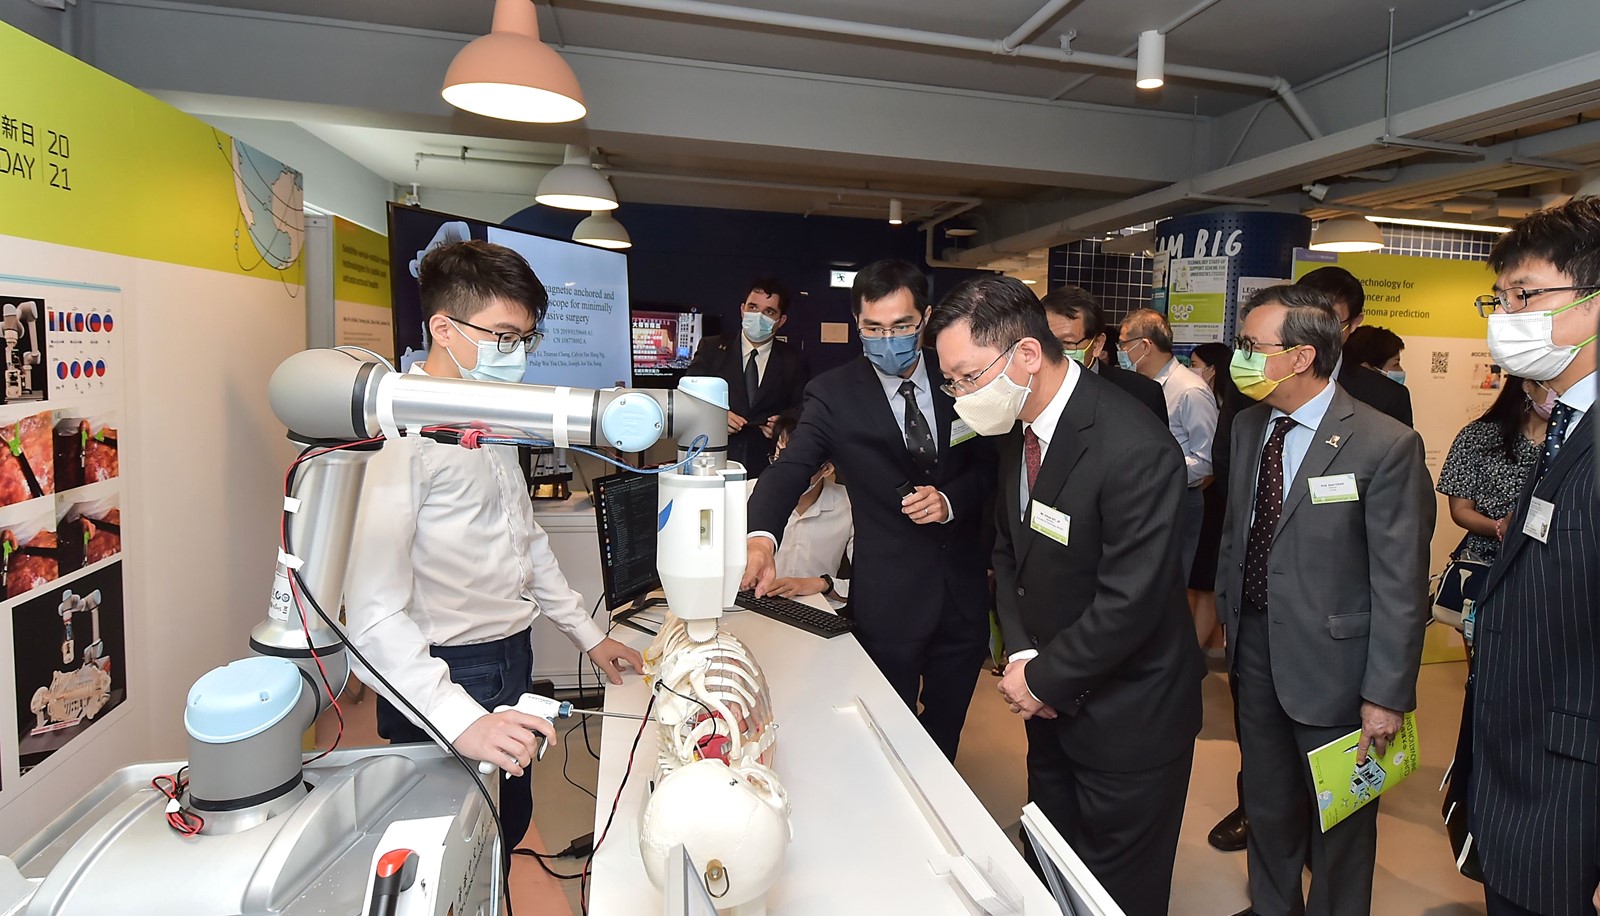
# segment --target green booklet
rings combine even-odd
[[[1322,833],[1326,831],[1415,772],[1418,766],[1418,747],[1414,713],[1407,712],[1401,730],[1388,745],[1386,753],[1380,757],[1370,747],[1366,763],[1358,766],[1356,760],[1360,729],[1311,751],[1307,755],[1315,789]]]

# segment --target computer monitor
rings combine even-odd
[[[635,387],[671,388],[686,372],[703,336],[702,314],[695,312],[661,308],[636,308],[631,312],[632,370]]]
[[[592,483],[605,601],[614,622],[645,629],[627,621],[630,615],[663,601],[647,597],[661,585],[656,563],[657,499],[657,480],[655,475],[624,472],[595,479]]]

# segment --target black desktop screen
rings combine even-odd
[[[661,585],[656,566],[657,482],[655,475],[626,473],[597,478],[592,482],[606,605],[612,610],[645,595]]]

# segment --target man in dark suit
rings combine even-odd
[[[729,384],[728,458],[742,464],[753,479],[767,468],[772,450],[772,419],[779,414],[793,414],[801,405],[804,388],[811,375],[801,350],[775,337],[786,322],[791,300],[786,285],[772,276],[753,281],[741,306],[739,333],[727,333],[702,341],[686,375],[724,378]]]
[[[1332,378],[1354,398],[1408,426],[1413,426],[1413,413],[1409,389],[1380,373],[1359,371],[1359,367],[1344,366],[1341,358],[1337,363]],[[1330,297],[1340,326],[1342,346],[1354,329],[1362,324],[1364,317],[1364,290],[1359,280],[1342,267],[1328,266],[1310,271],[1297,281]]]
[[[1232,475],[1219,559],[1217,600],[1235,676],[1245,809],[1249,820],[1248,865],[1252,911],[1263,916],[1357,916],[1370,913],[1379,802],[1375,799],[1323,834],[1312,817],[1317,805],[1306,754],[1358,730],[1357,761],[1365,763],[1369,747],[1382,754],[1414,706],[1427,604],[1428,553],[1436,510],[1421,439],[1413,430],[1355,400],[1330,379],[1341,344],[1337,318],[1327,297],[1306,284],[1262,289],[1245,306],[1230,372],[1244,394],[1263,402],[1237,414],[1232,431]],[[1301,894],[1308,842],[1312,875],[1309,898]]]
[[[1015,278],[983,277],[960,284],[933,310],[928,329],[956,398],[955,409],[980,434],[1002,436],[994,565],[999,617],[1009,662],[999,688],[1013,710],[1027,721],[1029,794],[1129,916],[1166,914],[1194,747],[1202,717],[1200,686],[1205,671],[1189,615],[1179,545],[1179,510],[1185,485],[1184,460],[1167,428],[1123,391],[1064,355],[1036,296]]]
[[[954,416],[952,399],[938,388],[941,378],[933,351],[920,349],[919,338],[926,312],[926,279],[916,267],[903,261],[879,261],[858,272],[851,297],[866,356],[821,374],[807,387],[799,424],[781,455],[759,481],[749,501],[749,543],[745,587],[764,595],[775,577],[774,553],[790,514],[815,472],[831,460],[846,487],[854,516],[855,542],[850,598],[857,640],[910,708],[922,707],[918,718],[940,749],[953,761],[976,679],[989,650],[987,564],[979,546],[981,529],[992,522],[980,510],[994,483],[993,449]],[[903,497],[899,491],[908,485],[915,489]]]
[[[1135,372],[1126,370],[1103,358],[1106,346],[1106,325],[1103,308],[1091,294],[1077,287],[1065,287],[1047,293],[1040,301],[1046,312],[1052,334],[1061,344],[1068,356],[1125,391],[1147,407],[1165,424],[1168,420],[1167,406],[1160,384]]]
[[[1559,394],[1550,418],[1544,452],[1520,497],[1476,612],[1472,702],[1473,747],[1469,820],[1480,856],[1489,915],[1593,916],[1600,911],[1600,563],[1595,544],[1600,525],[1595,478],[1596,317],[1600,315],[1600,198],[1584,197],[1525,218],[1497,243],[1489,258],[1497,277],[1488,329],[1488,351],[1508,373],[1541,381]],[[1532,340],[1519,328],[1548,320],[1541,340]]]

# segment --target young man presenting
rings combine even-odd
[[[559,570],[545,534],[534,521],[527,488],[512,446],[488,446],[475,450],[415,437],[390,440],[367,464],[346,589],[348,639],[464,756],[494,764],[513,776],[502,783],[500,808],[507,853],[525,834],[532,812],[530,765],[539,733],[555,740],[549,721],[513,711],[490,713],[498,705],[513,705],[530,686],[532,666],[531,623],[544,612],[617,684],[623,666],[642,671],[640,654],[603,634]],[[419,270],[420,301],[432,344],[427,360],[410,371],[431,376],[505,382],[520,379],[548,304],[546,290],[523,258],[509,249],[479,240],[444,245],[424,257]],[[367,671],[357,673],[379,692],[378,733],[394,743],[433,740],[390,700]]]

